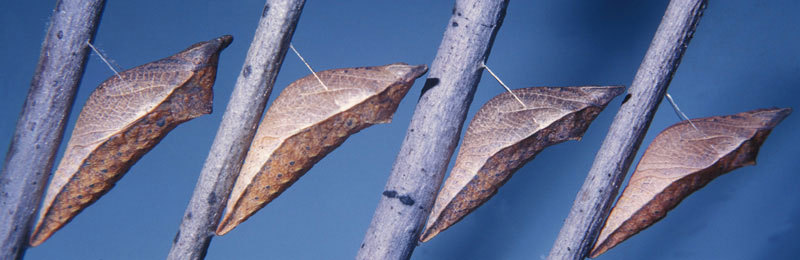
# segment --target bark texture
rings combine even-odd
[[[380,201],[356,258],[361,259],[408,259],[416,246],[424,222],[430,211],[459,138],[464,120],[482,72],[482,64],[488,57],[494,38],[502,23],[508,2],[501,0],[458,0],[455,6],[430,71],[406,135],[384,190]]]
[[[64,131],[85,67],[89,52],[87,42],[93,40],[105,4],[104,0],[63,0],[57,2],[45,36],[36,70],[13,136],[0,176],[0,259],[17,259],[22,257],[27,246],[27,238],[54,162],[55,156],[62,139]]]

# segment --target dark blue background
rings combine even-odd
[[[78,216],[43,245],[27,250],[27,259],[161,259],[167,254],[253,36],[264,1],[139,1],[108,1],[94,44],[125,69],[173,54],[196,42],[231,33],[236,40],[221,56],[215,94],[214,113],[181,125],[135,165],[113,190]],[[374,126],[357,134],[315,166],[287,192],[228,235],[213,239],[207,259],[350,259],[356,254],[410,120],[423,81],[419,79],[399,108],[392,124]],[[787,259],[795,257],[800,231],[799,154],[797,130],[800,126],[800,115],[794,113],[775,129],[762,147],[757,166],[748,166],[721,177],[687,199],[660,222],[609,252],[600,259]],[[667,1],[512,1],[487,64],[511,87],[630,84],[667,5]],[[800,69],[800,2],[791,0],[772,1],[711,1],[668,91],[691,118],[727,114],[774,106],[798,108]],[[547,255],[622,99],[615,99],[597,119],[580,142],[569,142],[549,148],[518,172],[494,198],[458,224],[416,249],[413,259],[538,259]],[[316,70],[403,62],[428,65],[434,57],[453,5],[451,1],[308,1],[292,41]],[[40,45],[55,1],[1,1],[0,8],[0,155],[4,158],[39,55]],[[72,129],[77,115],[90,92],[113,73],[93,54],[89,61],[67,129]],[[291,52],[277,79],[272,99],[290,82],[309,73]],[[468,116],[493,96],[504,90],[485,73]],[[659,131],[679,120],[665,102],[657,114],[644,143],[645,147]]]

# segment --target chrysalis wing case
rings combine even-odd
[[[425,73],[428,68],[424,65],[413,66],[402,63],[397,63],[382,66],[338,69],[324,71],[317,73],[324,86],[312,74],[300,79],[287,86],[268,109],[258,129],[227,204],[227,210],[216,232],[220,235],[225,234],[244,221],[279,195],[297,180],[317,162],[347,139],[351,135],[373,124],[390,122],[397,107],[416,79]]]
[[[509,180],[513,173],[546,147],[569,140],[579,140],[590,124],[612,99],[625,91],[623,86],[585,86],[583,87],[538,87],[512,90],[520,98],[518,100],[508,93],[501,94],[488,101],[476,114],[470,124],[464,137],[456,159],[455,165],[438,195],[431,213],[427,220],[426,229],[421,236],[420,241],[425,242],[459,221],[493,196],[499,187]]]
[[[84,209],[112,188],[134,163],[153,147],[171,130],[181,123],[202,115],[211,113],[213,96],[212,86],[215,80],[219,53],[232,42],[232,37],[227,35],[212,40],[195,44],[181,52],[169,57],[124,71],[107,79],[93,91],[80,113],[63,157],[47,189],[35,228],[30,239],[31,246],[39,245]]]

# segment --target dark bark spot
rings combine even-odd
[[[173,244],[177,244],[178,240],[179,242],[180,233],[180,229],[176,234],[173,240]]]
[[[187,221],[188,220],[192,219],[193,215],[192,212],[188,212],[186,216]]]
[[[212,205],[216,203],[216,196],[215,192],[211,192],[208,197],[207,199],[207,203],[210,205]]]
[[[388,190],[381,193],[388,198],[398,198],[402,204],[409,206],[414,205],[415,202],[410,196],[406,195],[398,196],[397,192],[393,190]]]
[[[392,190],[393,191],[385,191],[381,194],[389,198],[395,198],[397,196],[397,192]]]
[[[440,81],[439,78],[427,78],[421,92],[420,98],[429,90],[434,87],[438,85],[439,85]]]
[[[295,163],[295,161],[290,161],[289,164],[291,166],[293,166]]]
[[[156,123],[156,124],[158,127],[162,127],[164,126],[166,122],[165,123],[165,118],[160,118]]]
[[[415,202],[410,196],[406,195],[402,196],[399,196],[398,198],[403,204],[408,206],[412,206]]]
[[[251,66],[249,65],[247,65],[244,69],[242,73],[245,78],[249,77],[249,76],[251,73]]]
[[[621,104],[623,104],[627,102],[631,97],[631,94],[627,94],[624,98]]]
[[[57,33],[57,35],[56,35],[58,39],[62,39],[63,37],[63,31],[59,30]]]
[[[452,22],[451,26],[452,24],[452,27],[457,27],[460,25],[456,22]]]
[[[265,4],[265,5],[262,11],[262,15],[260,16],[265,17],[266,17],[267,14],[270,7],[269,4]]]

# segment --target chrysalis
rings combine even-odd
[[[616,204],[612,210],[590,255],[594,258],[663,218],[667,213],[693,192],[703,187],[716,177],[743,166],[754,164],[759,148],[774,127],[790,114],[791,108],[775,109],[756,110],[727,116],[720,116],[696,119],[681,122],[665,129],[655,138],[645,152]]]
[[[492,197],[514,172],[548,146],[570,140],[579,140],[590,124],[612,99],[624,91],[624,87],[618,86],[607,87],[593,86],[583,87],[539,87],[514,90],[515,97],[509,93],[500,94],[489,101],[476,113],[466,132],[454,166],[442,189],[439,193],[420,240],[425,242],[457,222]]]
[[[426,65],[412,66],[400,63],[371,67],[338,69],[318,72],[319,80],[312,75],[307,76],[292,83],[278,96],[266,113],[258,129],[227,204],[226,213],[216,231],[219,236],[227,233],[275,198],[296,181],[316,163],[346,140],[351,135],[371,125],[390,122],[395,110],[415,80],[427,71]]]
[[[212,89],[215,79],[219,53],[231,43],[232,36],[223,36],[206,42],[198,43],[175,55],[130,69],[109,78],[93,91],[80,113],[63,157],[48,187],[39,216],[30,240],[32,246],[39,245],[84,209],[112,188],[134,163],[153,147],[171,130],[179,124],[199,116],[211,113],[213,94]]]

